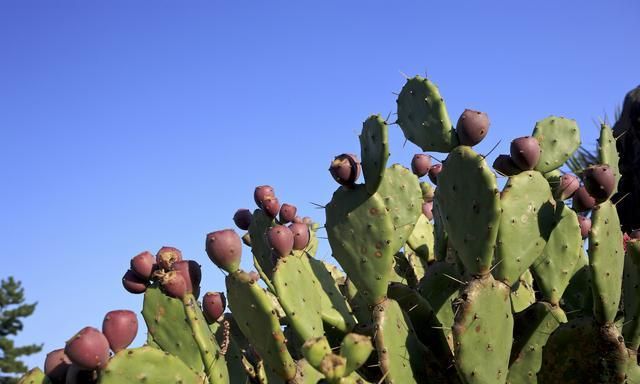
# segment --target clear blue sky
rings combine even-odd
[[[334,154],[359,151],[357,133],[368,114],[395,112],[395,95],[405,82],[401,74],[428,74],[440,87],[454,122],[465,107],[487,111],[493,124],[479,151],[486,151],[504,137],[496,153],[507,152],[510,139],[530,133],[535,122],[553,113],[578,120],[586,144],[595,142],[594,119],[613,113],[627,91],[640,83],[640,50],[636,49],[640,6],[637,1],[305,1],[53,1],[3,0],[0,4],[0,187],[0,238],[3,250],[0,277],[12,275],[24,283],[28,301],[39,301],[36,313],[28,319],[17,343],[45,342],[45,352],[26,361],[31,365],[41,365],[46,351],[63,346],[64,341],[85,325],[100,326],[105,312],[114,309],[141,309],[142,297],[127,294],[119,283],[131,257],[143,250],[157,251],[162,245],[173,245],[203,265],[203,290],[223,290],[223,276],[203,253],[206,232],[233,226],[231,217],[238,207],[252,207],[252,191],[257,184],[273,184],[281,201],[296,204],[300,212],[324,223],[323,211],[314,209],[309,202],[326,203],[336,186],[326,170]],[[392,161],[407,164],[418,148],[404,140],[396,125],[391,133]],[[318,257],[328,258],[328,246],[323,246]]]

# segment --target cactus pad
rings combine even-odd
[[[52,382],[43,372],[40,368],[35,368],[28,371],[18,382],[18,384],[51,384]]]
[[[623,328],[623,333],[627,346],[636,351],[640,345],[640,240],[632,240],[627,243],[627,252],[625,258],[623,285],[625,322]]]
[[[375,193],[380,185],[386,168],[386,164],[389,156],[388,127],[386,121],[378,115],[374,115],[369,117],[363,124],[363,128],[359,137],[361,148],[361,163],[367,191],[371,194]]]
[[[272,260],[271,253],[271,249],[266,238],[266,233],[269,228],[274,225],[274,220],[270,217],[261,209],[256,209],[253,214],[253,217],[249,229],[249,233],[251,240],[251,250],[254,257],[254,264],[256,264],[256,268],[264,279],[268,281],[271,279],[272,271],[275,266]]]
[[[533,289],[533,276],[528,268],[519,278],[517,283],[512,288],[510,296],[511,296],[512,309],[513,313],[518,313],[524,310],[534,303],[536,302],[535,293]]]
[[[613,193],[617,192],[617,186],[620,180],[621,176],[619,168],[619,155],[616,146],[616,140],[610,127],[606,124],[601,124],[600,135],[598,141],[598,151],[601,164],[609,165],[610,170],[613,172],[615,179],[615,187]]]
[[[581,143],[579,130],[575,120],[554,116],[550,116],[536,123],[532,136],[536,138],[540,145],[541,153],[539,161],[535,168],[538,172],[546,173],[558,168],[566,162]]]
[[[427,261],[435,260],[434,251],[434,230],[433,226],[426,216],[422,214],[419,217],[411,234],[407,239],[407,243],[411,249],[415,252],[416,255]]]

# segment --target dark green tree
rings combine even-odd
[[[0,384],[13,384],[18,382],[15,374],[25,373],[28,369],[23,362],[20,361],[20,357],[29,355],[40,352],[43,346],[34,344],[18,347],[15,346],[12,337],[18,334],[24,328],[21,319],[32,315],[35,309],[37,303],[29,304],[24,304],[24,290],[19,281],[14,280],[13,276],[0,282]]]

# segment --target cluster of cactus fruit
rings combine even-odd
[[[327,221],[322,229],[308,218],[300,218],[294,205],[281,204],[270,186],[259,186],[253,192],[257,210],[238,209],[233,219],[243,236],[228,228],[207,234],[205,248],[211,262],[226,272],[226,292],[208,292],[199,300],[201,275],[199,263],[182,259],[181,251],[165,246],[154,256],[146,251],[134,257],[122,283],[128,292],[144,294],[143,315],[148,332],[146,345],[127,350],[138,329],[131,311],[114,311],[106,315],[102,331],[86,327],[46,358],[44,372],[36,368],[23,377],[21,383],[327,383],[331,384],[368,383],[640,383],[637,351],[640,344],[640,232],[622,234],[614,204],[608,199],[615,192],[619,176],[615,139],[608,125],[601,125],[598,163],[576,176],[559,170],[581,143],[576,121],[552,116],[537,122],[531,136],[514,139],[508,155],[499,155],[491,168],[472,148],[488,134],[490,120],[485,113],[465,109],[454,128],[436,85],[420,76],[409,79],[398,96],[397,122],[407,139],[426,152],[448,153],[441,164],[422,152],[413,158],[410,170],[398,164],[388,167],[388,123],[378,115],[365,119],[360,137],[361,153],[336,155],[328,170],[340,185],[325,208]],[[326,230],[332,253],[340,268],[314,258],[320,229]],[[239,268],[243,244],[250,248],[256,272],[245,272]],[[427,174],[432,183],[419,180]]]

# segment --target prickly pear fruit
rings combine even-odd
[[[233,220],[235,224],[239,229],[244,230],[248,230],[249,227],[251,223],[252,218],[252,214],[250,210],[246,209],[238,209],[234,215]]]
[[[342,154],[335,157],[330,166],[329,171],[335,181],[344,186],[350,187],[353,186],[360,175],[361,169],[361,165],[356,156],[352,154]]]
[[[640,239],[640,229],[634,229],[629,235],[630,239]]]
[[[207,292],[204,296],[202,302],[202,306],[203,312],[208,323],[211,324],[217,321],[223,314],[226,308],[226,298],[223,292]]]
[[[102,327],[102,331],[109,343],[111,350],[115,353],[127,348],[132,343],[136,336],[138,331],[138,322],[136,314],[132,311],[128,310],[115,310],[107,313],[103,321]]]
[[[173,247],[163,246],[158,252],[156,256],[156,262],[159,268],[166,270],[170,270],[173,263],[182,260],[182,255],[181,251]]]
[[[493,167],[497,172],[505,176],[513,176],[518,174],[523,171],[515,164],[510,155],[501,154],[494,160]]]
[[[485,137],[488,132],[490,122],[487,113],[466,109],[461,115],[457,123],[456,128],[460,145],[472,146],[476,145]]]
[[[302,223],[292,223],[288,227],[293,234],[294,241],[293,245],[293,249],[297,250],[301,250],[306,248],[309,243],[310,239],[310,234],[309,225]]]
[[[145,292],[149,284],[149,282],[145,280],[140,279],[132,270],[127,270],[122,279],[122,283],[125,289],[129,292],[135,294],[140,294]]]
[[[293,205],[287,203],[283,203],[280,209],[279,215],[280,223],[285,224],[293,221],[296,216],[297,208]]]
[[[81,368],[88,370],[93,370],[103,367],[107,364],[109,357],[109,343],[106,337],[98,329],[91,327],[85,327],[67,341],[64,351],[70,360]]]
[[[150,280],[154,271],[155,271],[157,266],[156,262],[156,258],[148,251],[144,251],[131,259],[130,266],[132,271],[142,280]]]
[[[274,196],[272,196],[264,199],[262,207],[263,210],[269,217],[274,218],[276,217],[280,209],[280,204],[278,198]]]
[[[304,343],[302,347],[302,352],[304,356],[311,365],[317,369],[319,369],[322,361],[327,355],[331,354],[331,347],[326,337],[323,336],[319,337],[311,338]]]
[[[583,239],[587,238],[591,229],[591,219],[585,216],[579,215],[577,215],[580,228],[581,235]]]
[[[434,219],[433,218],[433,211],[432,213],[433,207],[433,201],[426,201],[428,202],[424,202],[422,206],[422,213],[430,220]]]
[[[277,225],[270,228],[267,232],[267,239],[270,246],[273,250],[276,256],[283,257],[287,255],[292,251],[294,243],[294,236],[292,232],[288,227],[281,225]]]
[[[577,212],[584,212],[593,209],[596,204],[596,200],[589,193],[584,186],[581,186],[574,194],[572,201],[572,208]]]
[[[429,155],[421,154],[416,154],[412,159],[411,163],[411,167],[412,171],[416,176],[421,177],[425,176],[429,171],[432,165],[431,161],[431,157]]]
[[[63,381],[65,378],[68,369],[71,364],[71,362],[64,352],[64,348],[58,349],[52,351],[47,354],[44,365],[44,372],[47,377],[56,382]]]
[[[538,162],[541,154],[539,142],[536,138],[530,136],[526,136],[515,139],[511,142],[510,151],[511,157],[514,163],[522,170],[530,170],[534,169]]]
[[[226,229],[224,230],[216,231],[208,234],[206,238],[206,252],[208,256],[214,264],[230,273],[235,272],[239,268],[242,249],[241,239],[233,229]]]
[[[571,198],[580,186],[580,181],[575,175],[571,174],[565,174],[560,177],[559,184],[554,190],[554,197],[560,200],[565,200]]]
[[[608,165],[595,165],[587,167],[583,174],[584,185],[588,193],[595,199],[596,203],[601,203],[608,199],[616,188],[616,179],[614,174]]]
[[[254,191],[254,200],[257,206],[262,209],[263,208],[262,204],[266,198],[275,197],[275,193],[273,188],[271,186],[267,185],[263,185],[256,187]]]
[[[431,182],[435,185],[437,185],[437,178],[440,173],[442,170],[442,164],[435,164],[429,169],[428,176]]]
[[[373,346],[370,337],[354,333],[348,333],[343,339],[340,349],[340,355],[346,358],[346,370],[345,375],[348,375],[364,364],[373,350]]]
[[[162,276],[160,280],[161,287],[164,293],[170,297],[180,299],[184,298],[186,294],[191,292],[187,286],[187,283],[183,277],[179,272],[175,271],[170,271]]]
[[[201,267],[198,263],[193,260],[183,260],[178,262],[174,263],[172,269],[180,274],[183,278],[187,286],[187,291],[193,292],[196,299],[199,295],[200,284],[202,275],[201,272]]]

